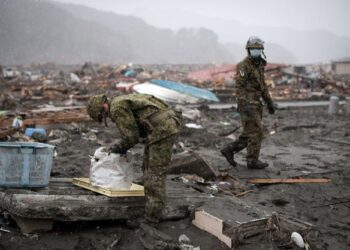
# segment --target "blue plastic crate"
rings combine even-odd
[[[26,128],[25,133],[26,136],[31,137],[32,137],[33,133],[39,133],[45,136],[46,136],[46,130],[42,128]]]
[[[55,146],[49,145],[49,144],[26,142],[0,142],[0,186],[5,187],[43,187],[48,186],[52,165]]]

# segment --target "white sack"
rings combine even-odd
[[[125,156],[118,154],[104,152],[104,147],[101,147],[96,150],[94,155],[91,160],[90,175],[90,184],[113,190],[129,190],[132,183],[133,178],[133,174],[132,169],[130,165]]]

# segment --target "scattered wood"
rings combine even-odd
[[[241,197],[249,193],[254,192],[254,190],[249,190],[235,194],[236,197]]]
[[[219,188],[219,190],[225,194],[230,196],[241,197],[249,193],[254,192],[253,190],[248,190],[241,192],[238,193],[230,190]]]
[[[287,184],[304,183],[328,183],[332,180],[328,179],[306,179],[302,178],[294,179],[280,179],[276,178],[278,179],[250,179],[249,178],[248,183],[255,184]]]
[[[48,188],[38,189],[28,189],[0,188],[0,210],[9,212],[13,215],[24,219],[62,221],[87,221],[110,220],[121,220],[133,219],[144,215],[144,211],[145,197],[141,196],[129,197],[108,197],[74,185],[71,178],[51,178]],[[185,219],[194,208],[199,206],[208,200],[208,195],[199,193],[190,188],[186,188],[183,183],[167,180],[166,199],[165,206],[161,216],[163,220]],[[30,224],[25,223],[25,226]]]
[[[79,123],[91,121],[86,111],[85,106],[77,106],[75,107],[53,107],[40,109],[21,112],[26,117],[23,121],[23,126],[24,128],[29,126],[38,125],[58,124],[73,123]],[[12,124],[15,114],[11,114],[6,117],[0,119],[0,123],[1,127],[0,132],[0,138],[5,138],[14,134],[17,130],[12,128]]]
[[[284,214],[270,213],[264,212],[258,209],[251,207],[247,204],[242,202],[241,204],[237,201],[231,201],[230,206],[230,212],[214,209],[207,204],[195,211],[192,223],[199,228],[213,235],[226,244],[229,248],[233,248],[240,243],[244,243],[245,239],[269,232],[274,233],[279,238],[287,235],[289,241],[290,233],[294,231],[306,233],[312,229],[312,225],[308,223]],[[254,212],[256,212],[255,216],[249,215],[249,212]],[[224,204],[227,204],[228,199],[224,200]]]
[[[232,248],[233,244],[232,243],[232,239],[224,234],[223,231],[224,224],[222,219],[216,217],[205,211],[196,211],[194,215],[194,219],[192,222],[195,226],[215,236],[220,240],[225,243],[228,247]]]
[[[29,125],[40,125],[55,124],[70,123],[74,122],[77,123],[89,121],[91,119],[86,115],[75,115],[77,116],[65,117],[59,117],[45,118],[41,118],[27,119],[23,121],[24,126]]]
[[[89,179],[90,178],[73,178],[73,184],[80,187],[93,191],[97,193],[105,195],[109,197],[121,197],[140,196],[144,196],[144,187],[133,183],[130,188],[130,190],[112,190],[105,188],[91,185]]]
[[[0,228],[0,231],[8,233],[12,232],[11,231],[3,228]]]
[[[118,234],[117,237],[117,239],[112,242],[107,249],[107,250],[111,250],[115,248],[114,247],[118,245],[118,244],[121,240],[121,236],[122,238],[121,234]]]
[[[235,223],[235,225],[225,225],[226,229],[222,232],[230,238],[234,245],[244,241],[244,239],[246,239],[253,236],[261,234],[267,231],[271,231],[273,228],[273,224],[271,216],[266,218],[258,219],[249,221],[247,222],[239,223]]]
[[[3,129],[5,130],[1,129],[0,132],[0,138],[4,138],[13,134],[17,131],[19,130],[13,128],[9,128],[7,129]]]
[[[81,110],[86,110],[86,107],[84,106],[70,106],[68,107],[52,107],[37,109],[31,110],[27,112],[30,113],[37,113],[42,114],[48,112],[59,112],[64,111]]]

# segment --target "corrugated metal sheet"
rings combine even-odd
[[[191,72],[188,75],[188,79],[191,79],[199,81],[209,81],[218,80],[233,79],[236,71],[236,65],[224,65],[226,66],[222,66],[210,68],[203,70]]]
[[[236,72],[236,65],[232,64],[233,65],[228,65],[216,67],[198,71],[190,72],[187,77],[189,79],[199,81],[217,81],[229,79],[234,79]],[[285,67],[287,65],[281,64],[276,64],[270,63],[265,66],[265,70],[266,72],[272,70]]]

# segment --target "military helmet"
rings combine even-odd
[[[246,44],[246,49],[264,49],[264,41],[258,37],[256,36],[250,36]]]
[[[104,95],[97,95],[90,98],[87,105],[87,111],[89,115],[93,120],[98,121],[99,121],[99,117],[102,109],[102,105],[103,105],[106,99],[106,96]]]

